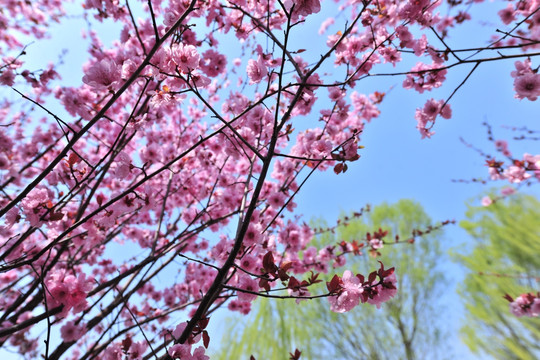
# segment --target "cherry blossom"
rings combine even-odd
[[[250,80],[250,84],[258,83],[266,77],[267,73],[267,68],[261,55],[260,54],[258,60],[249,59],[246,71]]]
[[[486,207],[492,204],[493,202],[493,200],[488,196],[484,196],[481,201],[482,206],[485,206]]]
[[[515,78],[514,83],[514,89],[516,93],[515,97],[519,99],[526,98],[531,101],[535,101],[540,95],[540,74],[531,73],[527,73],[522,75]]]
[[[102,59],[87,70],[85,75],[82,80],[86,84],[90,86],[99,89],[108,88],[118,83],[120,79],[121,75],[121,70],[113,59]]]
[[[513,299],[507,295],[506,297],[510,302],[510,309],[511,313],[517,317],[521,317],[525,316],[530,317],[538,317],[540,314],[540,298],[535,296],[534,294],[529,293],[527,294],[523,294],[519,296],[515,299]]]
[[[82,325],[78,325],[76,324],[72,321],[65,323],[65,325],[60,329],[62,338],[65,342],[70,342],[75,341],[81,338],[85,333],[85,327]]]
[[[330,307],[332,311],[340,313],[344,312],[349,311],[359,304],[360,300],[360,296],[364,290],[360,281],[357,277],[353,275],[351,271],[346,270],[343,275],[342,279],[341,288],[338,295],[336,296],[329,297]]]

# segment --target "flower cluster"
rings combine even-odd
[[[531,317],[538,317],[540,314],[540,294],[525,293],[520,295],[514,299],[510,295],[505,295],[505,299],[507,299],[510,303],[510,309],[511,313],[517,317],[524,317],[522,316]]]
[[[420,132],[423,138],[430,137],[435,133],[429,130],[433,127],[436,117],[440,115],[442,117],[446,119],[450,119],[452,114],[450,106],[442,100],[429,99],[425,104],[423,108],[416,110],[415,118],[417,121],[417,128]]]
[[[516,91],[515,98],[522,99],[526,98],[531,101],[535,101],[540,95],[540,74],[539,74],[531,69],[531,63],[530,58],[522,62],[518,61],[515,62],[515,66],[516,70],[511,73],[511,75],[514,79],[514,90]]]
[[[340,313],[349,311],[359,304],[360,302],[365,303],[366,302],[375,305],[379,308],[383,302],[387,301],[393,297],[397,291],[396,284],[397,280],[393,268],[385,270],[382,262],[380,269],[371,273],[367,279],[361,274],[353,275],[351,271],[346,270],[341,278],[335,275],[331,281],[327,283],[328,292],[333,295],[329,297],[330,306],[332,311]]]
[[[93,279],[89,278],[88,279],[84,273],[79,274],[77,277],[73,275],[67,275],[61,271],[50,273],[46,282],[47,290],[47,302],[49,308],[54,308],[63,305],[61,316],[66,316],[72,309],[74,314],[78,313],[86,309],[88,303],[86,299],[88,293],[93,287]],[[71,333],[74,331],[66,331],[66,333]]]

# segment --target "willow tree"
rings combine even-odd
[[[344,241],[358,245],[357,254],[347,257],[347,266],[355,270],[369,270],[375,268],[379,262],[396,264],[398,292],[395,298],[385,303],[378,309],[371,307],[358,307],[345,316],[329,311],[327,305],[318,301],[302,301],[296,306],[290,306],[287,300],[277,301],[257,300],[248,321],[241,323],[234,318],[229,320],[221,347],[215,355],[217,359],[248,359],[252,354],[256,359],[279,360],[298,349],[306,359],[404,359],[443,358],[449,353],[442,324],[444,320],[441,316],[441,295],[448,282],[440,266],[444,256],[440,243],[443,233],[436,227],[431,227],[432,222],[419,204],[409,200],[402,200],[394,204],[383,204],[375,207],[361,216],[357,213],[343,216],[336,227],[330,227],[321,219],[312,224],[319,234],[312,245],[323,249],[334,246],[333,251],[340,251],[340,243]],[[302,256],[314,256],[308,249]],[[318,252],[315,257],[326,256],[324,252]]]
[[[521,195],[498,201],[486,207],[470,207],[467,216],[468,220],[460,224],[476,241],[476,245],[469,254],[461,254],[458,260],[470,270],[463,284],[461,292],[466,304],[467,316],[467,323],[462,329],[463,339],[472,351],[479,353],[483,352],[497,359],[506,359],[532,360],[540,358],[540,322],[538,318],[516,317],[509,310],[509,303],[503,296],[507,294],[517,295],[539,289],[540,269],[540,202],[533,197]]]

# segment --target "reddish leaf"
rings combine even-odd
[[[79,156],[77,154],[73,153],[71,153],[68,158],[68,162],[70,166],[71,166],[79,162],[80,160]]]
[[[289,354],[290,356],[290,360],[297,360],[299,359],[301,355],[301,350],[300,352],[297,348],[294,353],[295,354],[291,353]]]
[[[266,253],[263,258],[263,266],[264,270],[268,273],[273,273],[277,270],[277,266],[275,265],[273,255],[271,251],[270,251]]]
[[[285,281],[289,279],[290,277],[286,272],[281,269],[279,269],[278,272],[278,276],[281,281]]]
[[[380,228],[379,227],[378,231],[374,232],[374,237],[381,239],[385,237],[388,233],[388,231],[387,230],[383,230]]]
[[[309,284],[313,284],[322,282],[323,281],[318,279],[319,273],[313,273],[313,271],[311,271],[311,275],[309,279]]]
[[[298,288],[300,285],[299,281],[294,277],[291,277],[289,280],[287,287],[287,288],[292,289]]]
[[[267,292],[270,291],[271,288],[267,279],[261,278],[259,281],[259,287],[264,288]]]
[[[370,284],[374,283],[375,279],[376,281],[377,276],[377,272],[374,271],[370,273],[368,277],[368,281]]]
[[[203,330],[204,329],[206,328],[209,323],[209,317],[201,319],[198,322],[199,329]]]
[[[289,261],[288,261],[281,263],[280,269],[284,271],[288,271],[293,265],[293,262]]]
[[[105,200],[105,196],[103,194],[99,194],[96,196],[96,200],[99,206],[101,206],[104,200]]]
[[[335,274],[331,281],[326,283],[328,291],[332,294],[337,292],[341,289],[341,285],[340,284],[341,280],[339,276]]]
[[[334,172],[337,174],[341,173],[343,170],[344,165],[343,163],[339,163],[337,164],[336,164],[334,168]]]
[[[56,212],[58,213],[51,213],[49,217],[49,220],[52,221],[58,221],[63,219],[64,214],[60,212]]]
[[[379,269],[378,273],[381,278],[384,278],[389,276],[393,274],[395,270],[395,268],[393,267],[386,270],[385,271],[384,266],[382,262],[380,261],[378,262],[381,264],[381,268]]]
[[[348,165],[347,164],[343,164],[343,171],[341,172],[345,173],[348,169]]]
[[[203,340],[203,344],[205,348],[208,348],[210,342],[210,338],[207,331],[203,331],[202,336]]]
[[[125,352],[127,352],[131,346],[132,344],[132,340],[130,336],[129,335],[121,342],[122,344],[122,350]]]
[[[377,91],[375,91],[372,95],[374,104],[378,104],[382,102],[386,94],[383,91],[382,93]]]
[[[250,360],[256,360],[254,356],[252,354],[250,357]]]

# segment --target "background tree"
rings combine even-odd
[[[325,231],[315,238],[312,244],[319,248],[326,245],[336,245],[343,241],[349,242],[366,240],[368,231],[372,246],[367,246],[360,255],[347,256],[347,267],[363,273],[376,266],[378,261],[395,265],[398,275],[398,294],[379,309],[372,307],[354,309],[346,316],[332,312],[323,303],[316,301],[301,301],[297,308],[283,301],[270,301],[264,298],[258,299],[254,308],[248,319],[242,322],[235,318],[229,321],[220,350],[215,357],[219,359],[247,359],[251,353],[258,359],[283,359],[287,353],[298,348],[307,359],[438,359],[451,358],[445,332],[442,297],[449,283],[444,271],[445,253],[441,247],[443,232],[439,230],[424,234],[417,230],[429,228],[431,221],[419,203],[409,200],[402,200],[394,204],[380,204],[356,219],[351,213],[352,220],[341,220],[337,228]],[[374,235],[380,229],[389,233],[383,238],[385,244],[382,248]],[[318,220],[312,224],[315,229],[328,229],[325,220]],[[405,236],[404,242],[392,243],[396,235]]]
[[[467,216],[468,220],[461,222],[461,226],[476,240],[472,251],[465,250],[458,256],[459,262],[465,266],[469,271],[461,287],[461,294],[467,310],[466,324],[462,329],[463,341],[476,353],[485,353],[496,359],[510,359],[531,360],[540,358],[540,325],[538,318],[516,317],[509,310],[509,302],[502,297],[505,293],[515,297],[520,294],[539,290],[540,270],[540,202],[533,197],[524,195],[514,195],[494,202],[484,207],[470,207]]]

